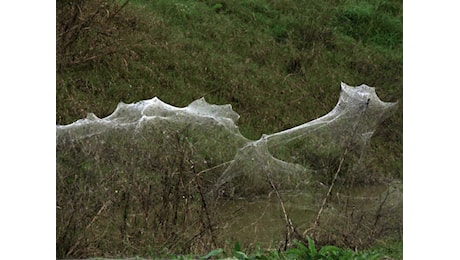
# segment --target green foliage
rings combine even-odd
[[[212,257],[215,257],[221,254],[222,254],[223,250],[224,249],[218,248],[219,249],[215,249],[209,252],[209,253],[199,259],[208,259]]]
[[[382,256],[377,253],[367,253],[355,252],[351,250],[347,249],[343,249],[338,247],[329,245],[323,246],[318,250],[315,245],[314,241],[309,237],[307,237],[308,247],[297,241],[295,241],[295,247],[288,249],[286,252],[287,259],[331,259],[329,260],[338,259],[377,259]]]
[[[400,11],[398,8],[398,1],[393,1],[389,0],[385,1],[373,1],[349,0],[342,8],[338,8],[336,22],[341,31],[357,40],[367,43],[376,44],[388,48],[401,48],[402,44],[402,23]]]
[[[223,249],[215,249],[199,259],[233,259],[244,260],[287,259],[285,260],[294,259],[323,260],[349,259],[358,260],[368,260],[385,259],[385,257],[396,257],[396,259],[402,258],[402,255],[396,254],[391,254],[391,252],[382,253],[380,249],[366,250],[358,252],[345,248],[341,248],[330,245],[325,245],[317,249],[314,242],[311,238],[307,237],[308,244],[307,246],[298,241],[294,241],[294,246],[285,251],[279,251],[275,250],[263,252],[259,250],[253,253],[244,253],[241,249],[240,244],[237,242],[230,254],[226,254]]]
[[[260,251],[257,252],[253,255],[248,256],[247,254],[242,251],[241,246],[239,242],[236,242],[233,249],[231,250],[231,254],[227,255],[223,249],[219,248],[211,251],[207,254],[204,256],[200,257],[200,259],[205,259],[216,258],[220,259],[226,255],[228,260],[228,258],[240,260],[247,260],[264,259],[268,259],[266,256],[262,255]]]
[[[217,3],[213,5],[212,8],[215,12],[219,12],[223,10],[224,9],[224,5],[221,3]]]

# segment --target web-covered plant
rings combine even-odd
[[[273,238],[286,230],[286,241],[294,235],[318,230],[321,215],[335,214],[333,207],[325,208],[333,189],[339,198],[336,182],[353,184],[365,171],[364,151],[378,124],[390,114],[396,104],[380,101],[373,88],[365,85],[351,87],[342,83],[339,101],[332,111],[320,118],[281,132],[265,135],[258,140],[249,140],[240,133],[237,124],[239,116],[229,105],[209,105],[202,97],[183,108],[174,107],[156,98],[131,104],[120,103],[112,114],[101,119],[92,114],[71,124],[56,126],[57,172],[57,256],[67,257],[71,256],[132,255],[165,248],[182,252],[208,250],[224,242],[229,234],[235,239],[245,240],[236,234],[252,232]],[[400,193],[392,192],[392,207],[399,207]],[[383,203],[375,203],[366,207],[376,212]],[[371,199],[380,198],[383,191]],[[120,252],[112,248],[124,248]]]

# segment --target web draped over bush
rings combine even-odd
[[[259,140],[249,140],[240,133],[237,124],[239,116],[230,105],[212,105],[201,98],[182,108],[175,107],[155,98],[131,104],[120,103],[112,114],[102,119],[92,114],[71,124],[56,126],[58,230],[57,234],[58,246],[62,256],[77,256],[86,241],[93,239],[111,239],[107,232],[121,233],[123,237],[141,241],[143,236],[128,228],[137,222],[142,232],[153,230],[155,238],[164,241],[175,241],[185,248],[199,247],[198,243],[216,244],[218,231],[224,217],[213,211],[233,199],[250,198],[270,194],[275,189],[279,191],[313,191],[315,183],[330,184],[334,173],[343,172],[344,182],[350,176],[365,176],[364,152],[378,124],[388,116],[396,104],[381,101],[373,88],[365,85],[352,87],[342,83],[338,103],[329,113],[317,119],[281,132],[263,135]],[[98,227],[103,228],[109,210],[122,215],[114,225],[120,225],[119,230],[88,234],[88,230]],[[202,242],[205,233],[209,234],[207,242]],[[86,251],[79,256],[92,256]]]
[[[91,145],[108,146],[112,149],[123,149],[127,146],[115,147],[112,142],[128,143],[133,150],[132,158],[148,156],[150,146],[156,146],[159,139],[166,140],[177,138],[185,140],[195,157],[194,166],[199,165],[203,171],[218,166],[222,171],[215,186],[223,185],[237,177],[260,178],[274,178],[283,183],[292,177],[298,181],[307,180],[313,174],[324,169],[325,165],[317,166],[321,156],[340,156],[343,151],[350,148],[362,150],[371,138],[376,127],[389,113],[396,103],[382,102],[376,94],[374,88],[364,85],[352,87],[342,83],[339,101],[333,110],[324,116],[301,125],[276,133],[262,136],[259,140],[253,141],[246,138],[240,133],[236,123],[240,116],[228,105],[215,105],[209,104],[202,98],[181,109],[165,103],[156,97],[152,99],[130,104],[120,103],[116,109],[110,116],[101,119],[90,113],[87,118],[79,120],[71,124],[57,127],[57,145],[78,141],[91,142]],[[169,152],[179,152],[172,145]]]

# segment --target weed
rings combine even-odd
[[[391,254],[379,253],[378,250],[372,250],[356,252],[349,249],[345,249],[330,245],[327,245],[317,248],[312,238],[306,237],[307,244],[300,243],[298,240],[294,242],[295,245],[284,252],[272,251],[268,251],[262,252],[258,250],[252,253],[244,253],[241,249],[239,243],[237,242],[231,253],[227,253],[222,249],[215,249],[199,259],[207,259],[216,258],[221,259],[225,257],[227,259],[252,260],[273,259],[310,259],[314,260],[354,259],[358,260],[377,259],[386,259],[385,257],[394,256]]]

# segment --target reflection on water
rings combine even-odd
[[[285,224],[283,212],[275,193],[272,193],[267,196],[260,197],[253,199],[237,199],[228,201],[222,204],[218,209],[225,214],[224,219],[224,226],[220,227],[228,238],[234,241],[239,241],[244,244],[253,244],[257,243],[262,247],[269,247],[273,241],[278,241],[282,240]],[[308,224],[315,211],[312,201],[312,196],[307,193],[283,193],[281,195],[290,218],[298,225],[304,226]]]
[[[258,245],[262,248],[276,247],[280,241],[283,241],[286,233],[286,225],[281,205],[274,192],[270,194],[252,199],[239,198],[222,202],[218,208],[224,224],[219,227],[224,236],[234,242],[237,241],[247,246],[253,246]],[[357,186],[350,190],[340,190],[340,188],[332,192],[326,211],[330,214],[334,212],[341,213],[345,207],[352,207],[364,211],[374,212],[382,202],[387,192],[394,195],[398,191],[397,196],[387,199],[386,204],[397,203],[401,203],[402,185],[377,185]],[[326,186],[322,192],[313,194],[309,192],[285,192],[281,193],[285,208],[296,229],[301,234],[306,228],[310,227],[316,216],[319,208],[319,203],[326,192]]]

